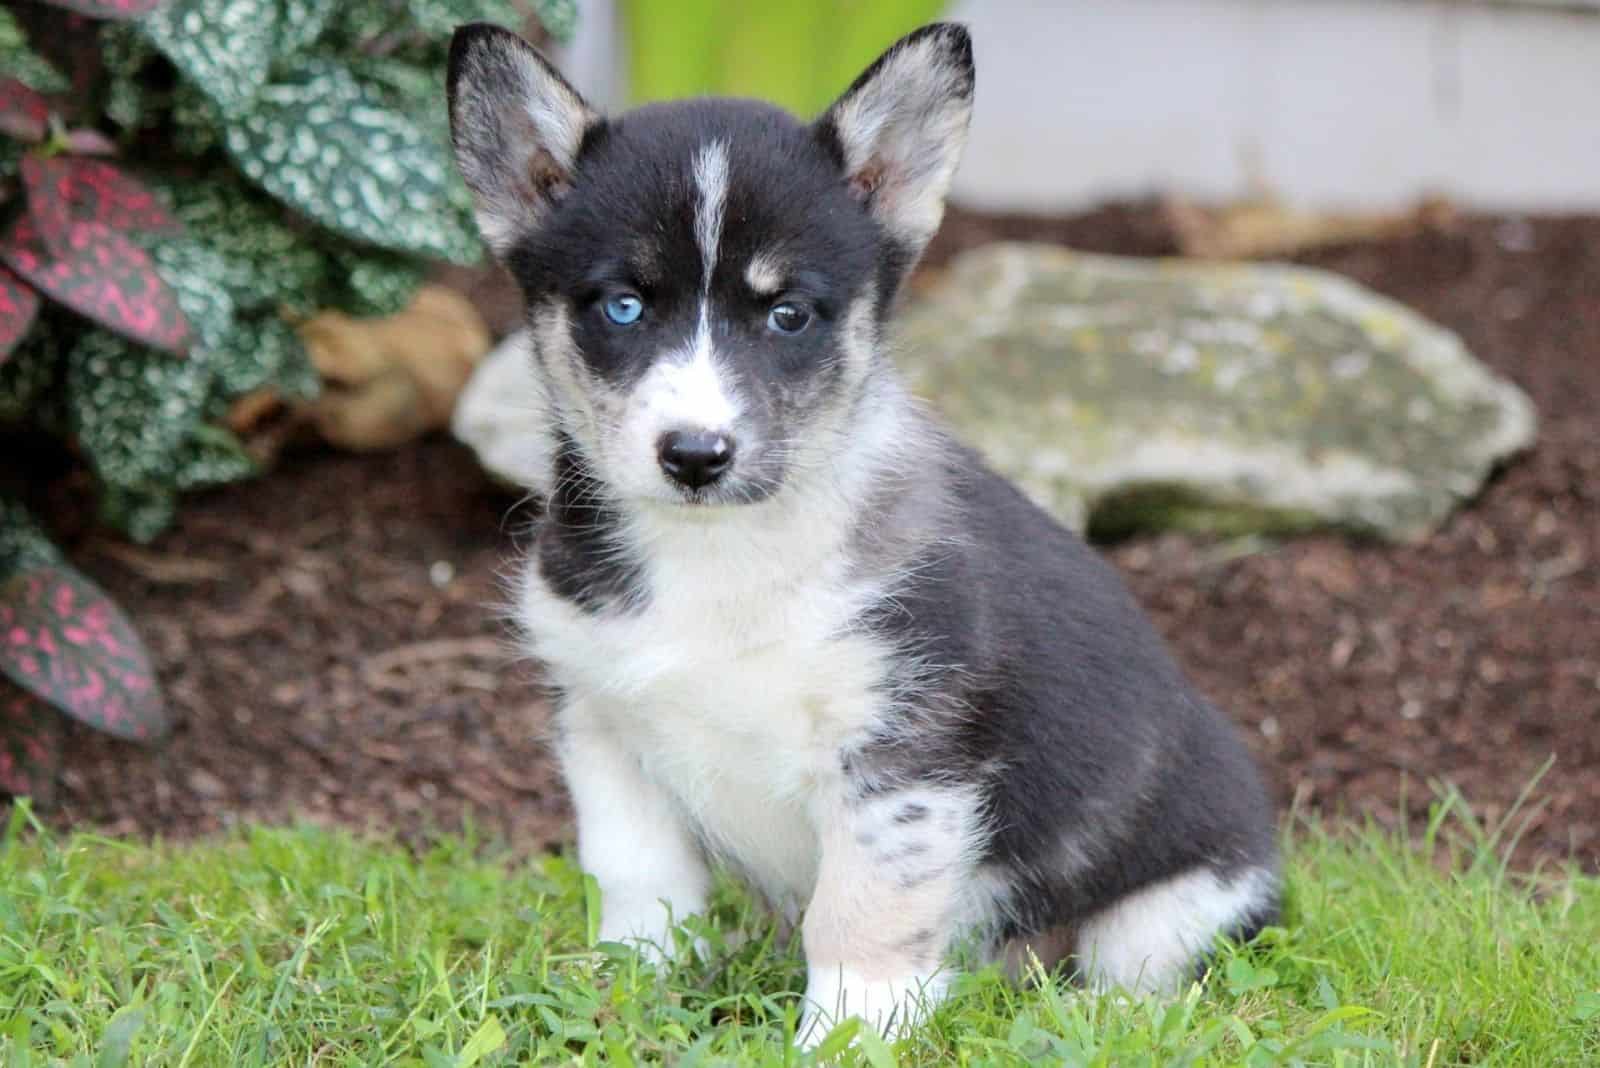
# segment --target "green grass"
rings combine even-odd
[[[19,811],[0,845],[0,1064],[171,1065],[804,1064],[789,1046],[803,973],[796,953],[779,946],[765,917],[731,887],[720,893],[707,936],[708,957],[659,975],[616,947],[594,945],[596,895],[565,860],[513,861],[460,838],[447,838],[420,858],[395,845],[317,829],[253,829],[200,845],[150,846],[42,833]],[[1241,1064],[1600,1065],[1600,880],[1568,872],[1529,878],[1506,872],[1497,837],[1475,826],[1459,805],[1445,804],[1419,843],[1368,828],[1334,836],[1304,824],[1292,834],[1289,920],[1249,948],[1224,952],[1207,985],[1169,1004],[1083,996],[1061,983],[1018,989],[991,973],[966,976],[929,1023],[892,1048],[870,1038],[839,1060],[864,1064]],[[848,1022],[830,1038],[836,1050],[850,1037]]]

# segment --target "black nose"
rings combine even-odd
[[[670,478],[686,487],[697,489],[714,483],[731,467],[734,457],[734,442],[728,435],[711,432],[675,432],[665,433],[658,442],[658,457],[661,466]]]

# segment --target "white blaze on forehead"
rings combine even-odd
[[[731,447],[734,442],[734,427],[740,413],[737,395],[718,366],[713,346],[710,286],[721,236],[728,182],[728,156],[725,142],[711,141],[697,148],[692,159],[692,176],[695,187],[694,236],[702,258],[703,270],[697,325],[687,344],[658,358],[630,393],[616,441],[617,465],[611,481],[647,493],[659,490],[664,482],[656,454],[661,436],[671,432],[708,432],[725,434]]]
[[[659,361],[639,384],[637,396],[641,413],[649,424],[652,438],[672,430],[730,431],[739,414],[739,406],[715,361],[708,317],[702,305],[702,313],[690,347],[684,352]]]
[[[713,351],[709,289],[720,243],[728,183],[728,156],[726,143],[716,139],[700,146],[693,155],[692,172],[695,186],[694,233],[703,263],[702,290],[697,328],[688,349],[658,361],[638,387],[637,399],[655,434],[672,430],[730,430],[739,409],[717,366]]]
[[[728,159],[726,143],[719,141],[712,141],[700,146],[693,159],[693,177],[697,194],[694,223],[696,241],[700,251],[703,267],[702,292],[708,292],[720,242],[728,184]]]

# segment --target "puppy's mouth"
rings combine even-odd
[[[773,479],[758,479],[737,478],[720,480],[710,485],[695,487],[673,484],[675,503],[689,509],[720,510],[734,510],[744,506],[762,503],[774,495],[780,487],[780,483]]]

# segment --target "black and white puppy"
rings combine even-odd
[[[658,104],[603,118],[533,49],[509,31],[474,24],[456,32],[448,74],[453,140],[486,240],[523,287],[539,396],[526,399],[548,413],[548,505],[516,596],[519,624],[558,697],[559,754],[577,813],[580,861],[603,889],[602,935],[672,950],[672,922],[706,906],[712,864],[731,866],[801,927],[809,980],[802,1038],[818,1039],[817,1020],[852,1013],[892,1030],[945,989],[947,951],[970,938],[996,960],[1068,959],[1090,986],[1170,991],[1192,978],[1218,935],[1247,937],[1276,914],[1278,879],[1274,817],[1252,762],[1227,722],[1187,683],[1111,568],[939,427],[904,391],[887,351],[886,322],[896,292],[936,228],[966,134],[975,84],[966,30],[941,23],[910,34],[877,61],[813,124],[758,102],[711,99]]]

